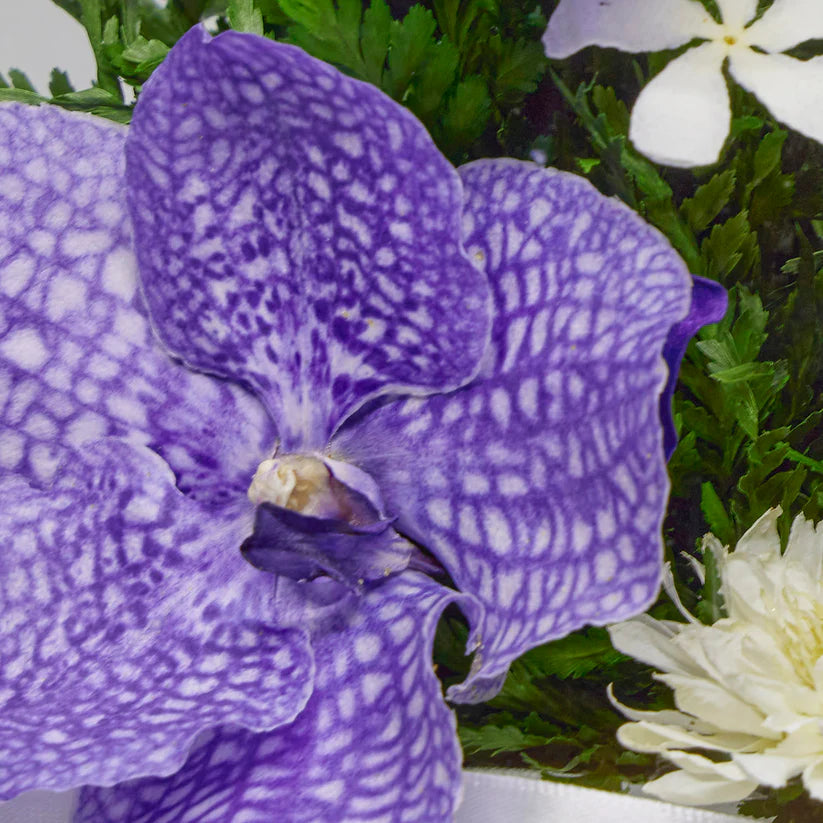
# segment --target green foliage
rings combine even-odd
[[[430,7],[414,4],[403,17],[394,20],[384,0],[361,3],[356,0],[279,0],[279,8],[288,19],[287,38],[313,55],[375,85],[400,102],[404,103],[422,120],[443,150],[455,160],[463,159],[484,135],[496,135],[500,125],[536,86],[546,63],[538,39],[504,37],[499,31],[502,12],[492,0],[441,0]],[[528,31],[530,27],[521,20],[520,31]]]
[[[255,7],[253,0],[230,0],[227,11],[227,17],[231,28],[237,31],[250,33],[260,35],[264,35],[263,15],[260,9]]]

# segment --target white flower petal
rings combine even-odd
[[[801,773],[808,764],[808,757],[801,757],[793,758],[776,755],[770,752],[754,754],[734,754],[733,759],[746,773],[750,777],[758,783],[775,788],[784,786],[791,778]]]
[[[674,634],[668,627],[646,615],[642,615],[636,618],[609,626],[608,629],[612,643],[618,651],[642,661],[658,670],[697,674],[701,671],[671,640]]]
[[[755,559],[733,552],[725,562],[722,577],[721,590],[729,618],[735,621],[747,622],[764,629],[773,623],[775,599],[775,579],[768,574],[780,571]]]
[[[670,686],[675,692],[675,703],[681,711],[705,720],[721,729],[761,737],[764,733],[763,721],[764,716],[750,705],[739,699],[716,683],[706,679],[674,674],[660,675],[658,679]]]
[[[690,728],[696,725],[705,726],[694,718],[675,710],[648,711],[635,709],[620,702],[614,695],[613,684],[609,684],[607,688],[607,695],[612,705],[620,711],[624,716],[633,721],[647,721],[686,728]]]
[[[732,761],[717,762],[709,759],[702,755],[680,751],[663,752],[665,758],[674,764],[694,775],[700,775],[718,777],[731,781],[746,780],[746,774]]]
[[[764,16],[750,27],[747,33],[751,42],[767,51],[778,52],[786,50],[809,39],[823,38],[823,4],[818,0],[776,0]]]
[[[639,151],[659,163],[679,167],[708,165],[717,161],[724,142],[728,134],[731,117],[728,92],[721,68],[726,54],[724,46],[714,43],[707,43],[688,51],[673,61],[643,89],[632,111],[629,137]]]
[[[802,568],[809,579],[817,584],[823,579],[823,521],[815,528],[814,523],[800,515],[793,520],[787,546],[784,556],[785,561],[790,564],[795,564]]]
[[[697,0],[612,0],[608,4],[598,0],[562,0],[550,20],[543,41],[548,57],[564,58],[589,45],[615,47],[628,52],[654,51],[678,47],[697,37],[708,38],[717,36],[719,27]]]
[[[699,749],[724,752],[752,751],[760,742],[758,738],[752,736],[732,733],[728,734],[720,731],[708,734],[693,733],[679,726],[674,726],[645,720],[621,725],[616,733],[619,742],[625,747],[635,751],[664,754],[672,750],[691,749]]]
[[[809,764],[803,772],[803,784],[813,799],[823,800],[823,759],[819,759]]]
[[[755,15],[758,5],[757,0],[717,0],[718,7],[721,13],[721,17],[724,24],[731,28],[738,28],[742,29]]]
[[[778,54],[760,54],[750,50],[735,50],[730,59],[730,71],[738,83],[751,92],[767,107],[775,118],[791,128],[818,141],[823,143],[823,56],[804,61]]]
[[[777,528],[777,523],[783,509],[779,506],[768,510],[745,532],[736,545],[733,555],[742,553],[748,556],[760,556],[766,559],[776,558],[780,557],[780,540]]]
[[[662,575],[662,584],[666,593],[673,602],[682,616],[690,623],[695,624],[700,624],[699,620],[687,610],[683,604],[678,592],[671,567],[671,563],[667,561],[664,564]]]
[[[665,801],[682,805],[699,806],[741,801],[758,787],[756,782],[744,779],[734,780],[719,775],[695,774],[680,770],[665,775],[642,786],[643,792]]]

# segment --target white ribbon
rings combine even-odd
[[[464,776],[464,799],[454,823],[740,823],[754,819],[693,808],[672,805],[646,798],[595,790],[558,782],[543,781],[517,772],[502,773],[489,771],[465,771]],[[76,793],[29,792],[12,801],[0,804],[0,823],[66,823],[70,821]],[[769,823],[761,818],[757,823]]]
[[[748,817],[720,813],[692,807],[677,806],[647,798],[590,789],[560,782],[546,781],[522,775],[527,773],[485,771],[465,771],[464,776],[464,799],[454,823],[738,823],[755,820]],[[761,818],[757,823],[768,823]]]

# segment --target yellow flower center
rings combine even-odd
[[[783,590],[782,595],[783,603],[777,606],[776,613],[779,621],[778,630],[784,653],[796,672],[799,679],[806,685],[812,688],[816,687],[814,675],[815,666],[823,655],[823,602],[805,597],[800,593]]]

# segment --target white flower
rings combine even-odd
[[[769,511],[743,536],[732,553],[709,534],[704,539],[704,552],[712,551],[719,563],[727,615],[709,627],[691,618],[689,624],[658,620],[645,616],[610,626],[609,631],[615,647],[663,672],[655,676],[673,689],[677,711],[642,712],[615,703],[632,722],[618,729],[618,740],[634,751],[658,753],[679,768],[643,786],[646,792],[670,802],[701,805],[742,800],[759,785],[778,787],[799,774],[810,796],[823,801],[823,523],[817,529],[800,515],[793,523],[786,552],[781,556],[776,524],[780,508]]]
[[[543,38],[548,57],[565,58],[587,45],[614,47],[631,52],[654,51],[679,47],[696,38],[708,41],[686,51],[651,81],[641,93],[633,109],[629,136],[637,149],[659,163],[685,167],[716,163],[730,127],[730,103],[722,67],[727,58],[731,76],[760,100],[780,122],[823,143],[823,56],[804,62],[780,53],[806,40],[823,37],[823,2],[819,0],[776,0],[760,19],[748,25],[756,15],[758,0],[717,0],[724,23],[715,22],[698,0],[561,0]]]

